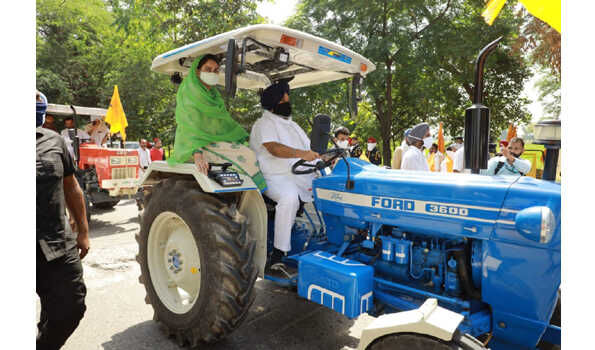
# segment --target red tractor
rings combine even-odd
[[[91,141],[88,134],[79,129],[77,122],[79,118],[91,118],[95,116],[103,116],[107,113],[107,109],[63,105],[49,104],[46,113],[64,121],[68,118],[72,120],[62,133],[67,143],[71,145],[75,161],[78,166],[76,177],[85,195],[88,219],[90,219],[90,205],[103,209],[112,208],[123,198],[134,198],[138,193],[139,156],[136,150],[125,149],[122,145],[120,140],[115,141],[110,139],[105,146],[99,146]]]

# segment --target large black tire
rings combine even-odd
[[[117,205],[120,201],[119,199],[115,200],[106,202],[102,202],[93,204],[93,206],[98,208],[101,209],[110,209]]]
[[[255,298],[254,286],[257,276],[257,268],[254,262],[255,241],[248,239],[246,220],[236,209],[225,204],[211,195],[201,192],[196,182],[184,179],[169,178],[157,184],[145,198],[145,207],[141,221],[140,234],[136,236],[140,247],[137,259],[141,267],[140,281],[145,287],[147,294],[145,301],[154,307],[154,319],[168,336],[174,336],[181,347],[189,343],[193,348],[201,342],[211,343],[220,340],[238,327],[245,318]],[[149,234],[151,226],[157,216],[165,212],[173,212],[181,218],[192,232],[200,257],[200,289],[195,303],[189,311],[182,314],[172,312],[159,298],[156,292],[150,275],[147,257]]]
[[[452,340],[448,342],[429,336],[420,334],[410,333],[391,334],[377,339],[368,346],[365,350],[485,350],[486,348],[477,340],[469,335],[456,332],[453,336]]]

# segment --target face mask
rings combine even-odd
[[[368,151],[372,151],[376,146],[378,144],[374,143],[368,143],[367,146]]]
[[[344,148],[344,149],[348,148],[348,140],[344,140],[342,141],[338,141],[336,142],[339,147],[340,148]]]
[[[430,136],[423,139],[424,145],[424,147],[429,148],[427,149],[431,148],[431,147],[434,142],[433,138]]]
[[[514,156],[516,158],[520,158],[521,154],[520,153],[518,154],[511,152],[509,153]]]
[[[273,113],[284,117],[289,117],[291,114],[291,106],[290,102],[284,102],[286,103],[281,103],[274,107],[273,109]]]
[[[210,86],[215,85],[219,82],[219,77],[218,73],[206,72],[202,72],[201,70],[200,75],[200,79],[205,83]]]

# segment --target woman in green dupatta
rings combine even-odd
[[[258,163],[252,150],[242,144],[248,138],[248,134],[230,115],[225,106],[224,101],[218,89],[213,86],[219,82],[219,61],[217,57],[211,54],[197,57],[193,62],[189,74],[184,79],[177,92],[176,119],[177,125],[173,155],[168,159],[168,164],[173,165],[187,162],[193,160],[199,171],[207,174],[209,162],[218,163],[228,162],[232,164],[232,169],[251,178],[261,192],[266,189],[266,183],[259,169]]]

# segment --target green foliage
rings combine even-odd
[[[365,99],[377,120],[376,129],[382,140],[383,157],[387,162],[390,158],[391,143],[399,142],[405,129],[422,121],[436,124],[440,121],[444,122],[445,130],[453,136],[462,133],[465,108],[470,107],[473,84],[474,61],[479,49],[502,34],[505,38],[500,49],[490,57],[487,64],[484,103],[491,108],[492,133],[496,133],[510,123],[528,120],[529,116],[524,107],[529,101],[519,98],[523,85],[530,73],[520,56],[509,49],[510,42],[518,35],[520,19],[505,9],[494,26],[487,26],[480,15],[485,3],[480,0],[420,0],[398,1],[380,0],[363,2],[355,0],[302,0],[298,6],[298,13],[288,21],[287,25],[337,42],[363,55],[376,64],[376,70],[368,75],[364,81]],[[322,98],[341,93],[339,89],[329,90],[318,96]]]

